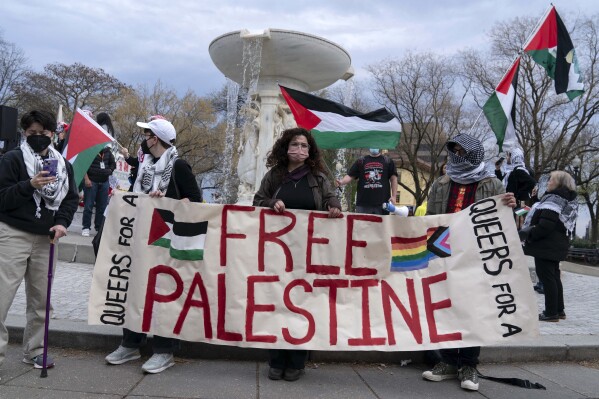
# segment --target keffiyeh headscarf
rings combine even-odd
[[[454,181],[460,184],[469,184],[478,182],[487,177],[496,177],[492,171],[487,170],[483,161],[484,157],[484,148],[482,144],[478,139],[466,134],[460,134],[447,142],[448,157],[447,170],[447,175]],[[466,151],[466,155],[462,157],[452,151],[457,143]]]
[[[507,186],[508,179],[510,174],[515,170],[519,168],[528,174],[530,174],[524,163],[524,155],[523,150],[517,147],[510,151],[510,163],[506,167],[506,172],[503,180],[504,186],[508,187]]]
[[[143,192],[147,194],[153,191],[159,190],[163,192],[167,191],[175,161],[178,157],[178,153],[175,146],[171,146],[161,156],[155,164],[154,161],[154,157],[150,154],[144,154],[143,161],[140,165],[138,175],[134,185],[133,191],[137,193]]]
[[[48,159],[58,159],[57,170],[57,179],[52,183],[47,184],[40,189],[35,189],[33,196],[36,204],[36,218],[41,218],[41,199],[43,199],[47,209],[54,211],[58,210],[62,201],[67,195],[69,188],[69,181],[64,158],[52,146],[48,146]],[[31,178],[41,172],[43,168],[42,158],[39,154],[35,153],[25,140],[20,147],[22,152],[28,175]]]

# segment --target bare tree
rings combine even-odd
[[[188,161],[195,173],[201,174],[214,169],[219,163],[219,157],[222,153],[224,140],[224,124],[216,122],[216,113],[213,109],[209,98],[202,98],[189,91],[182,96],[178,95],[174,89],[167,87],[159,81],[151,89],[145,86],[127,90],[114,114],[118,140],[132,153],[136,152],[143,135],[141,130],[135,122],[148,120],[151,115],[161,115],[173,123],[177,132],[177,140],[176,145],[180,156]]]
[[[14,44],[4,40],[0,33],[0,104],[4,104],[14,106],[18,106],[14,90],[16,85],[21,82],[28,71],[27,60],[23,51]]]
[[[86,107],[95,113],[102,111],[111,112],[115,109],[120,98],[126,89],[126,85],[100,68],[92,68],[80,63],[69,65],[55,63],[46,65],[42,73],[32,72],[27,73],[24,80],[17,86],[16,93],[19,98],[20,103],[25,105],[29,108],[39,107],[47,109],[58,109],[59,104],[64,106],[65,118],[70,119],[77,108]]]
[[[521,60],[517,94],[516,136],[525,153],[527,165],[533,169],[537,177],[554,169],[574,171],[570,166],[576,155],[584,161],[576,180],[582,200],[588,209],[593,227],[592,240],[598,241],[597,225],[599,218],[599,210],[597,206],[597,187],[599,183],[599,168],[592,161],[599,148],[599,126],[596,116],[599,109],[599,15],[589,17],[585,15],[576,20],[566,21],[566,25],[575,28],[570,34],[574,44],[584,78],[585,94],[569,102],[566,95],[556,95],[553,81],[547,75],[546,71],[524,53]],[[462,53],[463,67],[463,78],[470,83],[474,100],[481,108],[526,41],[536,23],[532,18],[518,18],[495,25],[490,34],[492,47],[489,53],[470,51]]]
[[[444,145],[448,137],[456,135],[460,130],[462,125],[464,100],[463,93],[459,95],[458,81],[451,60],[429,53],[414,53],[410,52],[400,59],[394,60],[386,60],[368,67],[373,79],[373,92],[376,100],[396,115],[402,124],[402,135],[398,149],[400,160],[399,167],[409,172],[414,182],[414,188],[402,182],[398,183],[415,197],[417,205],[421,204],[426,198],[433,182],[438,175],[443,157]]]

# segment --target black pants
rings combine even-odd
[[[305,368],[305,362],[307,355],[307,350],[293,350],[273,349],[269,351],[269,355],[270,359],[269,363],[270,367],[280,369],[286,369],[290,368],[299,370]]]
[[[553,316],[557,315],[564,310],[563,288],[560,275],[559,261],[535,258],[535,268],[538,278],[543,284],[545,299],[545,314],[549,316]]]
[[[176,339],[163,337],[155,335],[153,337],[153,354],[166,353],[172,353],[179,348],[180,341]],[[144,343],[145,345],[147,335],[143,333],[138,333],[125,328],[123,330],[123,339],[121,345],[127,348],[140,348]]]
[[[477,346],[477,347],[454,348],[448,349],[442,349],[440,350],[442,361],[450,365],[460,367],[464,366],[475,367],[479,362],[478,358],[479,358],[481,347]]]

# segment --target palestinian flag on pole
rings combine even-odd
[[[70,126],[63,155],[73,166],[74,172],[75,184],[79,186],[94,159],[102,149],[115,140],[101,126],[88,115],[83,112],[78,108],[74,116]]]
[[[397,147],[400,137],[401,125],[397,118],[384,108],[365,114],[361,114],[354,110],[343,105],[303,92],[280,86],[281,91],[294,116],[297,125],[311,131],[319,147],[327,149],[354,148],[368,148],[391,149]]]
[[[535,62],[545,68],[548,74],[555,82],[555,89],[557,94],[566,93],[570,101],[584,92],[584,84],[580,72],[578,61],[574,47],[567,30],[553,5],[538,28],[524,47],[524,51],[531,55]]]
[[[148,241],[148,245],[158,246],[169,249],[170,256],[175,259],[192,261],[203,260],[204,256],[204,245],[208,226],[208,222],[188,223],[175,221],[174,214],[172,211],[156,208],[153,213],[151,223]]]
[[[499,150],[499,152],[503,151],[503,147],[511,148],[516,144],[515,125],[515,103],[520,57],[517,57],[509,70],[495,89],[495,91],[483,106],[483,111],[496,137]]]

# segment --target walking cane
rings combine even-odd
[[[45,313],[44,337],[43,358],[42,368],[40,378],[47,378],[47,362],[48,340],[49,320],[50,308],[51,290],[53,271],[54,249],[54,243],[55,231],[50,231],[49,235],[50,237],[50,250],[49,257],[48,276],[47,297]]]

